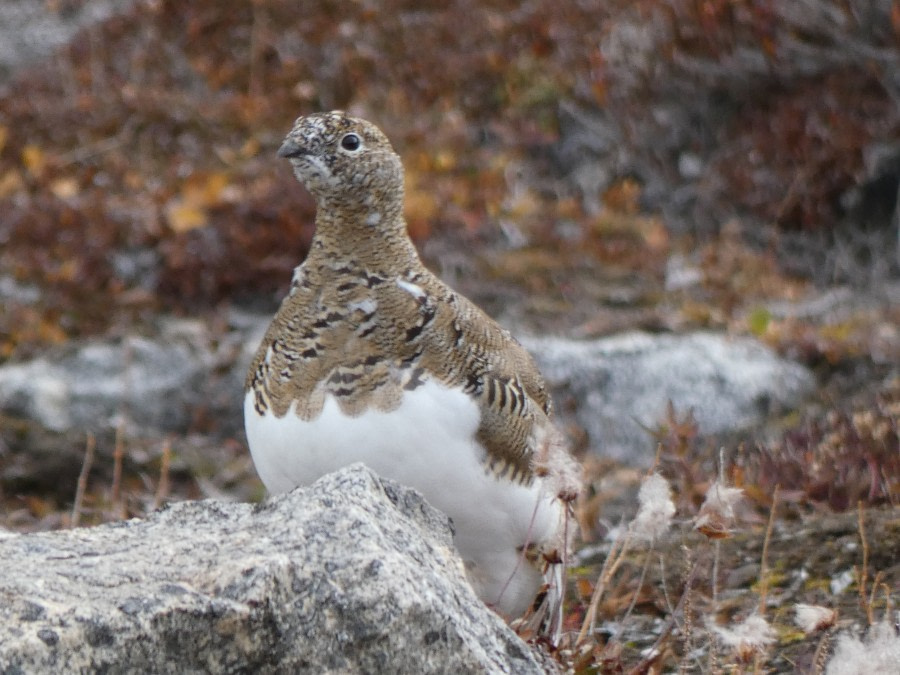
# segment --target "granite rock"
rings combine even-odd
[[[449,521],[413,491],[381,479],[361,465],[354,465],[303,488],[256,505],[209,501],[176,503],[148,517],[86,529],[5,536],[0,541],[0,672],[196,673],[353,672],[431,673],[442,672],[544,673],[536,654],[473,594],[453,549]]]
[[[591,341],[546,337],[523,339],[523,343],[533,354],[559,400],[572,399],[574,421],[587,432],[591,451],[639,466],[649,465],[655,455],[657,445],[650,432],[665,421],[667,406],[670,400],[679,416],[692,410],[702,435],[741,431],[764,422],[768,416],[793,409],[814,389],[815,381],[810,371],[801,365],[782,358],[757,340],[701,332],[680,336],[633,332]]]

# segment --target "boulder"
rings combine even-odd
[[[185,432],[189,427],[193,411],[201,404],[211,408],[216,404],[214,371],[221,364],[222,356],[214,351],[212,335],[200,321],[162,321],[159,335],[152,339],[135,335],[119,339],[102,339],[79,344],[61,353],[0,367],[0,411],[13,417],[34,420],[46,429],[57,432],[73,430],[99,432],[113,429],[123,423],[130,432],[164,431]],[[237,402],[240,385],[235,383],[224,404],[232,417],[239,408]]]
[[[537,654],[475,596],[453,549],[449,521],[413,491],[381,479],[361,465],[354,465],[303,488],[255,505],[208,501],[176,503],[148,517],[86,529],[0,536],[0,668],[1,672],[218,672],[380,672],[403,673],[457,672],[544,673]]]
[[[634,332],[591,341],[577,341],[561,338],[543,337],[522,339],[523,344],[531,351],[559,400],[572,400],[573,415],[577,424],[587,432],[591,451],[635,465],[646,466],[654,459],[657,444],[650,432],[665,422],[667,405],[671,401],[679,415],[692,411],[703,435],[744,430],[764,422],[767,416],[795,408],[815,387],[814,377],[805,367],[782,358],[756,340],[702,332],[680,336]],[[567,406],[558,405],[563,415]]]

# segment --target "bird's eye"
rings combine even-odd
[[[361,146],[361,141],[358,135],[354,133],[348,133],[342,138],[340,143],[342,148],[349,151],[357,151]]]

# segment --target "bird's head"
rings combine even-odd
[[[289,159],[298,180],[303,183],[321,206],[326,205],[356,208],[379,207],[402,205],[403,191],[403,169],[401,161],[385,135],[374,125],[362,119],[351,117],[340,111],[311,114],[298,118],[278,151],[278,156]]]

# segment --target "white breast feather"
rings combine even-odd
[[[467,565],[469,575],[480,596],[509,616],[519,616],[526,610],[542,580],[537,570],[522,559],[519,550],[527,543],[551,541],[559,524],[560,506],[536,479],[530,487],[497,478],[484,470],[483,451],[474,438],[481,418],[477,404],[465,393],[430,380],[420,387],[405,394],[400,407],[388,413],[372,410],[355,417],[344,416],[334,398],[329,397],[319,418],[305,422],[291,411],[280,419],[269,411],[262,417],[255,411],[252,392],[245,397],[245,424],[251,452],[260,476],[270,491],[277,493],[308,484],[327,473],[355,462],[363,462],[379,474],[419,490],[429,502],[452,518],[456,530],[455,542]]]

